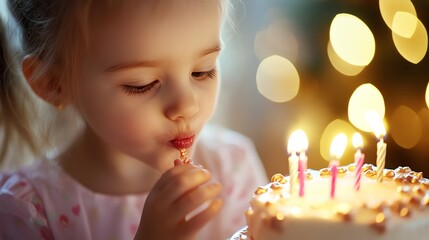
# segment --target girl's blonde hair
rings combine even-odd
[[[32,55],[43,61],[44,65],[37,68],[36,75],[41,75],[53,65],[62,74],[56,78],[63,83],[57,82],[58,86],[65,83],[69,87],[73,87],[72,81],[81,51],[84,51],[88,33],[87,29],[90,9],[94,2],[107,3],[115,0],[73,0],[69,1],[57,0],[6,0],[8,7],[0,6],[5,11],[1,12],[2,21],[0,23],[0,133],[0,168],[15,168],[23,163],[30,162],[48,153],[55,154],[56,150],[67,145],[79,131],[83,125],[75,111],[71,107],[59,112],[51,105],[45,102],[35,95],[23,75],[21,67],[21,62],[26,55]],[[229,14],[231,7],[229,0],[219,0],[219,5],[226,21],[230,22]]]
[[[61,38],[55,36],[66,21],[61,22],[59,16],[60,12],[55,13],[54,8],[60,11],[60,7],[54,4],[49,5],[47,1],[27,1],[11,0],[7,6],[2,6],[0,29],[0,40],[1,44],[0,55],[0,67],[1,71],[0,88],[0,168],[14,168],[24,163],[31,162],[35,158],[52,151],[66,143],[73,131],[65,131],[80,125],[79,120],[71,114],[71,109],[58,114],[53,107],[36,96],[25,79],[21,67],[21,61],[25,55],[30,54],[42,59],[47,64],[38,69],[38,74],[43,74],[50,64],[71,64],[64,62],[66,51],[60,52]],[[59,125],[68,125],[68,128],[63,128]]]

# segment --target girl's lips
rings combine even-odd
[[[177,149],[186,149],[192,147],[194,140],[194,136],[196,135],[191,135],[193,136],[185,137],[180,137],[176,139],[174,139],[170,141],[173,146]]]

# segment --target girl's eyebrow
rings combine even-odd
[[[135,68],[139,68],[152,67],[156,66],[160,64],[160,61],[133,61],[131,62],[122,62],[109,67],[104,71],[107,72],[115,72],[127,70]]]
[[[199,56],[202,57],[212,53],[220,52],[221,51],[221,47],[220,44],[216,44],[216,45],[205,50],[203,50]]]
[[[141,68],[159,66],[161,62],[162,61],[148,61],[144,60],[142,61],[141,61],[122,62],[109,67],[104,71],[107,72],[115,72],[127,70],[135,68]],[[208,48],[204,50],[199,54],[198,55],[199,57],[203,57],[212,53],[220,52],[221,48],[219,44],[216,44],[215,46]]]

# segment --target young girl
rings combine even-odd
[[[221,49],[220,31],[228,9],[228,0],[76,0],[72,1],[50,0],[9,0],[9,16],[3,17],[10,27],[7,35],[2,28],[1,51],[2,58],[1,89],[2,158],[5,165],[11,163],[6,160],[20,161],[24,152],[33,153],[40,161],[0,174],[0,239],[226,239],[245,224],[243,212],[248,208],[248,201],[255,187],[266,182],[263,169],[251,143],[241,135],[225,129],[205,126],[215,108],[218,88],[217,60]],[[72,113],[78,113],[80,121],[69,120]],[[192,161],[186,160],[186,152]]]

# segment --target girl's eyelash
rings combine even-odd
[[[213,79],[217,76],[217,70],[215,69],[213,69],[209,71],[193,72],[192,73],[192,77],[198,80],[204,80],[208,78]]]
[[[122,85],[122,89],[126,94],[131,95],[136,95],[145,94],[151,91],[159,82],[159,80],[156,80],[146,85],[140,86],[126,85]]]
[[[140,95],[145,94],[151,91],[159,82],[159,80],[156,80],[146,85],[140,86],[126,85],[122,85],[122,89],[126,94],[131,95]],[[212,79],[216,78],[217,74],[217,69],[213,69],[209,71],[193,72],[192,73],[192,77],[197,80],[204,80],[208,78]]]

